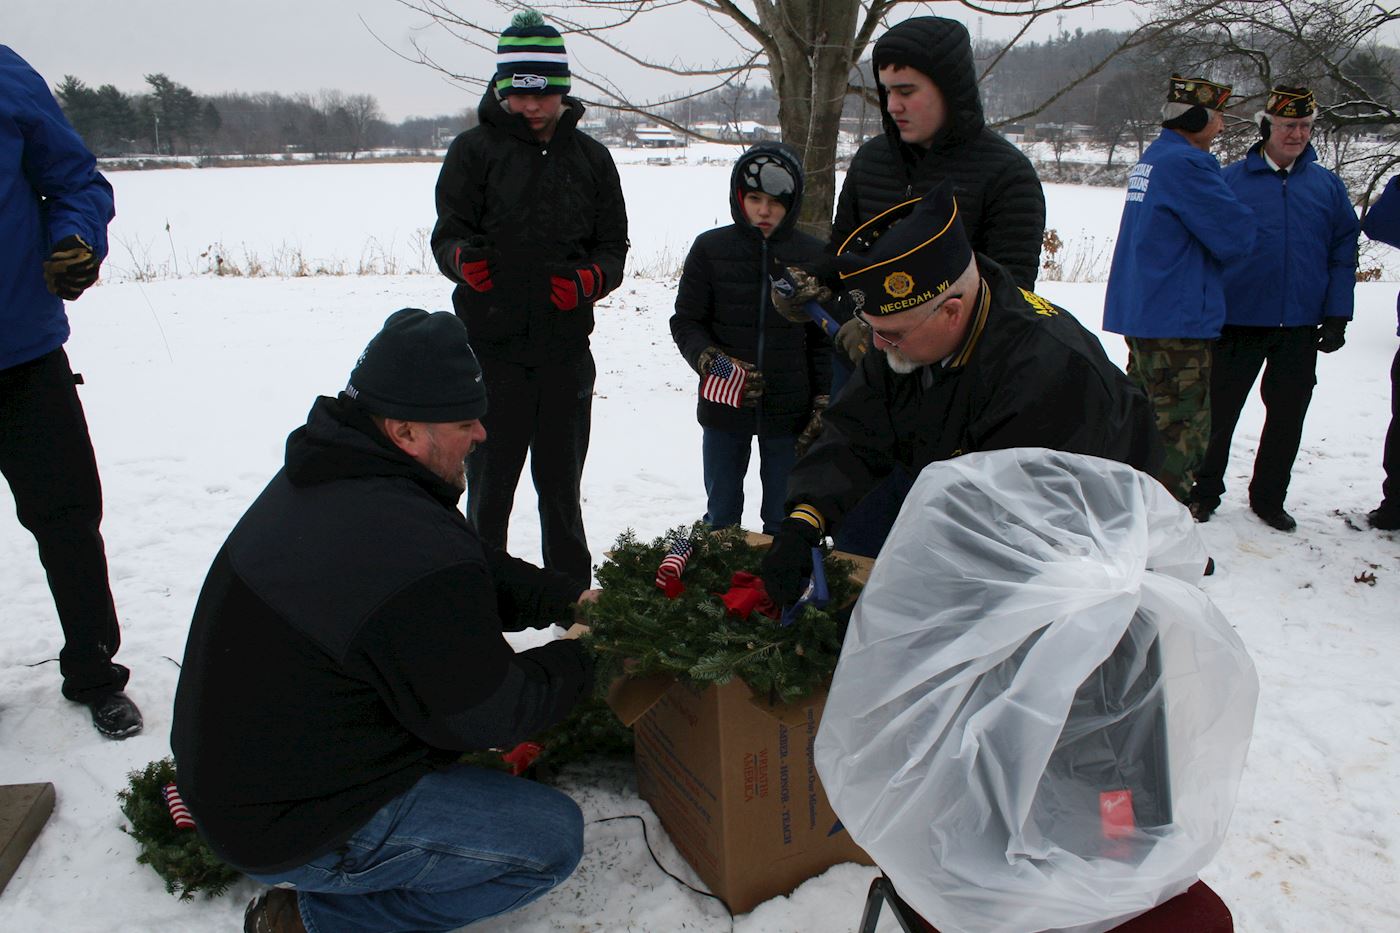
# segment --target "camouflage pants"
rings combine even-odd
[[[1145,392],[1153,405],[1157,427],[1167,454],[1158,478],[1182,504],[1188,503],[1196,471],[1203,460],[1210,436],[1210,376],[1213,340],[1174,338],[1128,338],[1129,356],[1126,372]]]

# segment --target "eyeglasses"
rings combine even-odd
[[[868,316],[861,311],[856,311],[855,315],[871,330],[873,336],[884,342],[885,346],[891,349],[896,349],[906,341],[944,305],[949,301],[963,297],[960,292],[943,296],[938,303],[928,310],[924,317],[917,323],[912,325],[901,334],[896,333],[892,336],[874,325]]]

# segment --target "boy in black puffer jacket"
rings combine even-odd
[[[830,376],[830,343],[816,324],[793,323],[773,309],[769,294],[769,271],[775,261],[787,266],[816,259],[824,244],[794,229],[801,204],[804,172],[793,148],[778,142],[752,146],[735,163],[728,191],[734,224],[707,231],[696,238],[685,262],[670,328],[680,352],[701,377],[697,416],[703,430],[703,464],[707,501],[706,522],[717,527],[739,524],[743,512],[744,484],[754,436],[758,436],[763,497],[761,511],[763,530],[770,533],[782,522],[787,479],[800,437],[809,441],[818,429]]]

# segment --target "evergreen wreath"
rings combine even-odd
[[[776,703],[794,702],[819,690],[832,676],[840,651],[847,611],[861,587],[851,579],[854,564],[827,555],[823,561],[831,598],[824,609],[808,604],[788,627],[755,611],[746,620],[730,612],[720,597],[730,589],[735,572],[757,573],[765,549],[748,542],[746,531],[737,527],[712,530],[701,521],[688,528],[682,526],[648,544],[639,541],[631,529],[621,535],[596,573],[602,591],[596,603],[580,607],[592,631],[585,638],[597,654],[597,681],[600,691],[624,673],[636,677],[665,672],[699,689],[740,677],[756,694]],[[656,585],[658,568],[677,538],[687,538],[692,546],[681,578],[686,588],[672,599]]]
[[[164,793],[165,785],[175,782],[175,765],[171,757],[149,763],[144,770],[129,772],[129,786],[117,793],[122,811],[131,825],[122,828],[140,844],[141,850],[136,862],[150,865],[164,881],[168,893],[177,894],[181,900],[191,900],[196,892],[202,892],[206,898],[217,898],[242,877],[241,873],[217,858],[196,830],[177,828]]]

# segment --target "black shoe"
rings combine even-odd
[[[1191,501],[1188,507],[1195,521],[1199,523],[1205,523],[1209,521],[1213,514],[1217,506],[1201,501]]]
[[[95,728],[105,736],[115,739],[122,739],[139,733],[143,726],[142,715],[132,700],[122,692],[116,692],[87,703]]]
[[[1368,524],[1374,529],[1386,531],[1400,530],[1400,507],[1393,508],[1383,505],[1370,512],[1367,518]]]
[[[1212,557],[1208,556],[1206,564],[1203,572],[1203,576],[1212,576],[1215,572],[1215,563]]]
[[[1297,528],[1297,521],[1281,507],[1270,509],[1263,509],[1251,507],[1255,514],[1265,523],[1277,530],[1285,532],[1290,532]]]
[[[274,888],[254,898],[245,911],[244,928],[245,933],[307,933],[300,915],[295,891],[281,888]]]

